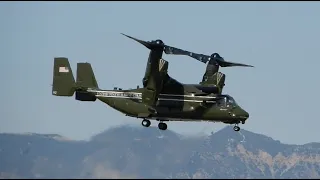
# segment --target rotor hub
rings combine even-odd
[[[164,45],[163,41],[159,39],[152,42],[156,44],[159,45]]]
[[[220,58],[221,56],[217,53],[213,53],[211,56],[211,57],[216,58]]]

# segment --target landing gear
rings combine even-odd
[[[148,127],[152,124],[151,123],[149,120],[145,119],[142,121],[142,126],[147,127]]]
[[[161,130],[166,130],[167,128],[167,124],[160,121],[159,125],[158,123],[158,128]],[[143,125],[141,126],[148,127],[151,125],[151,124],[150,120],[144,119],[141,124]]]
[[[166,130],[167,128],[167,124],[162,122],[161,121],[158,125],[158,128],[161,130]]]
[[[235,130],[233,131],[240,131],[240,127],[237,125],[235,125],[233,129]]]

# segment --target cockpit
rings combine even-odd
[[[237,107],[238,105],[234,99],[234,98],[228,95],[222,95],[222,99],[218,100],[218,104],[226,107]]]

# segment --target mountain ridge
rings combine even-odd
[[[227,126],[218,131],[207,136],[185,136],[169,130],[161,131],[154,127],[144,128],[124,125],[112,128],[93,136],[87,141],[71,140],[58,134],[18,133],[0,133],[0,177],[4,178],[13,177],[36,178],[320,178],[320,143],[313,142],[300,145],[285,144],[264,135],[248,131],[244,129],[238,132],[233,131],[232,126]]]
[[[54,138],[69,141],[86,142],[91,141],[94,136],[100,135],[105,132],[111,130],[119,129],[120,128],[139,129],[140,127],[141,126],[129,125],[124,125],[120,126],[116,126],[98,133],[87,140],[78,140],[67,137],[69,136],[64,136],[59,134],[45,133],[23,132],[19,133],[1,132],[0,131],[0,135],[28,135],[41,136],[49,138]],[[262,134],[255,132],[250,131],[243,128],[242,127],[240,132],[239,130],[239,134],[243,133],[247,133],[257,135],[268,138],[272,140],[280,142],[281,144],[288,145],[303,145],[320,144],[320,140],[319,142],[309,142],[301,144],[295,143],[285,143],[275,138],[272,138],[267,135]],[[194,135],[190,134],[187,135],[175,132],[176,131],[167,130],[183,138],[196,138],[207,137],[214,134],[223,132],[223,130],[228,130],[233,128],[230,126],[226,126],[215,132],[211,132],[210,134],[205,134],[197,135],[199,134]],[[153,129],[157,130],[159,128],[153,127],[149,127],[149,129]]]

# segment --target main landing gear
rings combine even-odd
[[[144,119],[141,124],[142,124],[142,126],[146,127],[150,127],[151,123],[150,120]],[[162,122],[161,122],[158,124],[158,128],[161,130],[166,130],[167,128],[167,124]]]
[[[167,124],[162,122],[161,121],[158,125],[158,128],[161,130],[166,130],[167,128]]]
[[[151,123],[149,120],[145,119],[142,121],[142,126],[147,127],[148,127],[152,124]]]

